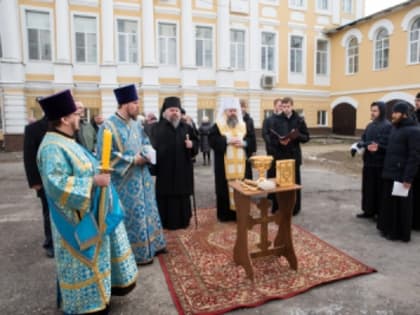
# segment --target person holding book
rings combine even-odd
[[[384,180],[383,185],[383,209],[379,213],[377,227],[380,231],[382,236],[390,240],[401,240],[405,242],[409,242],[411,238],[413,207],[412,200],[413,196],[412,185],[414,179],[417,172],[420,161],[420,128],[417,122],[410,117],[409,109],[411,105],[401,100],[394,105],[392,115],[392,123],[393,127],[390,133],[384,164],[382,176]],[[400,187],[399,192],[395,191]]]
[[[276,116],[270,129],[270,145],[273,149],[274,160],[295,159],[295,176],[296,184],[301,184],[300,167],[302,163],[302,156],[300,144],[308,142],[310,138],[309,132],[302,116],[301,118],[293,108],[293,99],[289,97],[282,98],[282,114]],[[297,190],[296,202],[293,214],[296,215],[301,211],[301,191]],[[272,212],[276,211],[278,208],[275,198],[272,198]]]
[[[158,210],[155,195],[154,183],[148,167],[153,163],[153,151],[149,139],[137,118],[139,112],[138,97],[135,85],[128,85],[113,90],[119,105],[116,113],[103,123],[98,134],[97,150],[98,158],[102,156],[101,148],[102,148],[104,130],[108,129],[112,134],[112,144],[111,161],[113,170],[111,176],[112,182],[116,188],[125,212],[125,222],[131,246],[135,256],[137,264],[142,265],[152,263],[155,255],[166,251],[166,243]]]

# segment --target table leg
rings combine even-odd
[[[234,197],[236,208],[237,230],[237,235],[235,244],[234,249],[233,257],[236,264],[243,266],[248,277],[252,280],[254,279],[254,275],[251,261],[250,256],[248,250],[248,217],[250,210],[250,197],[245,196],[239,193],[235,189],[234,193]]]
[[[288,260],[289,264],[292,269],[297,270],[298,266],[296,255],[294,250],[292,237],[291,230],[291,222],[293,209],[296,201],[296,192],[294,189],[293,191],[279,192],[276,195],[277,200],[279,207],[275,214],[276,218],[275,220],[278,226],[278,231],[274,243],[274,247],[282,247],[281,251],[279,256],[283,256]]]

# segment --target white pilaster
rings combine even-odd
[[[230,67],[230,35],[229,4],[229,0],[218,0],[217,23],[217,72],[216,76],[217,86],[218,91],[233,90],[234,84],[233,72]]]
[[[9,93],[6,89],[3,96],[4,98],[4,130],[3,128],[4,134],[23,134],[24,127],[27,123],[26,116],[26,110],[25,103],[26,105],[25,97],[22,89],[22,94]]]
[[[340,17],[341,5],[341,1],[332,1],[332,13],[333,11],[332,22],[334,24],[340,24]]]
[[[195,44],[194,37],[195,39],[192,20],[192,0],[182,0],[182,24],[181,29],[182,33],[181,37],[182,49],[182,66],[190,67],[195,66]]]
[[[250,11],[249,44],[247,48],[249,52],[250,60],[250,67],[248,76],[249,86],[252,89],[260,89],[260,81],[261,73],[260,69],[261,61],[261,32],[259,26],[259,6],[258,1],[250,1]],[[279,47],[277,47],[277,51],[279,51]]]
[[[71,88],[73,77],[73,73],[71,63],[70,29],[69,24],[69,8],[67,0],[55,0],[55,24],[56,36],[54,37],[56,41],[56,56],[54,66],[54,85],[60,89]]]
[[[154,11],[154,7],[153,0],[142,0],[142,23],[143,21],[142,33],[143,45],[142,43],[143,51],[143,65],[148,66],[152,65],[155,66],[156,64],[155,39]]]
[[[230,67],[230,32],[229,9],[229,0],[218,0],[217,25],[217,51],[218,69],[226,69]]]
[[[254,126],[257,128],[261,128],[262,121],[261,120],[260,113],[261,101],[259,97],[257,96],[250,96],[249,101],[249,113],[251,117],[252,117],[254,122]]]
[[[102,109],[102,113],[105,118],[106,119],[116,112],[118,106],[114,95],[110,93],[102,93],[101,97]]]
[[[69,8],[67,0],[55,0],[55,8],[56,14],[55,23],[56,37],[55,35],[56,45],[56,63],[70,63],[71,54],[70,47],[70,40],[69,17]]]
[[[364,1],[366,0],[356,0],[356,5],[355,12],[356,14],[355,19],[359,19],[363,17],[364,13]]]
[[[194,120],[192,121],[197,122],[197,95],[185,94],[187,95],[183,95],[181,102],[182,102],[182,106],[185,110],[188,116],[189,116]]]
[[[101,14],[102,36],[102,61],[100,69],[101,79],[100,88],[115,88],[117,85],[117,71],[115,63],[114,54],[114,23],[113,4],[113,0],[101,0]]]
[[[102,36],[102,64],[107,65],[115,63],[114,58],[114,23],[113,4],[113,0],[101,0],[101,14]]]
[[[142,5],[142,38],[143,42],[142,47],[143,64],[142,71],[142,85],[145,87],[152,86],[156,86],[159,84],[158,69],[156,60],[155,37],[154,10],[153,0],[143,0]],[[149,98],[143,101],[145,105],[149,106]],[[154,113],[156,111],[151,111]]]
[[[160,107],[158,94],[157,92],[155,93],[147,93],[143,94],[142,98],[143,104],[143,110],[145,114],[151,113],[155,114],[158,119],[160,114],[159,111],[159,105]]]
[[[20,19],[19,17],[18,4],[17,0],[9,0],[7,1],[0,1],[0,24],[2,39],[3,62],[22,62],[22,53],[21,44],[20,37],[21,39],[20,32],[21,28],[19,24]]]

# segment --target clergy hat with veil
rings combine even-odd
[[[240,106],[240,103],[238,98],[228,97],[226,97],[221,99],[219,108],[218,110],[217,121],[221,122],[225,122],[226,118],[225,111],[231,109],[236,109],[236,111],[238,122],[242,123],[243,122],[242,115],[242,110]]]
[[[171,96],[165,98],[162,106],[160,114],[161,118],[165,110],[166,110],[173,107],[178,108],[181,112],[181,101],[179,97]]]
[[[70,90],[65,90],[55,94],[45,97],[39,100],[39,103],[43,110],[46,116],[49,121],[59,120],[61,118],[71,114],[77,111],[77,107],[71,94]]]

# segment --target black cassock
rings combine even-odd
[[[298,137],[285,146],[281,145],[278,138],[274,133],[270,132],[270,146],[273,150],[274,160],[295,159],[295,178],[296,184],[301,184],[301,178],[300,167],[302,163],[302,155],[300,145],[300,143],[306,143],[311,139],[304,119],[297,114],[297,112],[293,111],[291,117],[287,118],[284,114],[278,115],[272,115],[272,128],[279,136],[284,136],[291,132],[293,129],[297,129],[299,133]],[[298,214],[301,209],[301,190],[297,190],[296,197],[296,203],[293,212],[294,215]],[[274,195],[270,195],[270,199],[272,199],[272,212],[276,211],[278,207],[277,201]]]
[[[220,133],[219,129],[215,123],[210,130],[209,137],[209,142],[210,146],[214,151],[214,164],[215,184],[215,188],[217,200],[217,218],[221,221],[231,221],[236,220],[236,212],[230,209],[229,202],[229,192],[226,177],[224,163],[224,158],[227,146],[227,141],[225,136]],[[250,135],[246,134],[243,140],[249,143],[253,143]]]
[[[420,129],[416,122],[408,118],[405,118],[392,128],[389,138],[383,169],[383,176],[384,180],[383,187],[383,206],[378,215],[377,226],[383,235],[389,239],[395,240],[410,241],[413,218],[413,191],[411,188],[407,197],[392,196],[392,192],[394,181],[412,183],[416,175],[420,158]]]
[[[154,147],[156,149],[157,161],[154,171],[156,178],[156,195],[157,203],[163,227],[167,229],[176,229],[188,227],[192,213],[191,208],[190,197],[193,193],[193,158],[198,152],[198,138],[192,127],[181,121],[177,128],[164,118],[162,118],[159,122],[153,125],[151,132],[151,140]],[[188,150],[185,146],[185,141],[188,135],[193,144],[193,148]]]
[[[48,129],[48,121],[45,115],[43,118],[25,127],[24,136],[24,146],[23,150],[24,164],[26,174],[29,187],[32,187],[36,185],[42,185],[42,182],[36,160],[38,149],[44,136]],[[44,232],[45,240],[43,246],[46,249],[53,250],[53,245],[48,205],[44,189],[42,188],[37,191],[37,195],[40,199],[42,204],[43,218]]]

